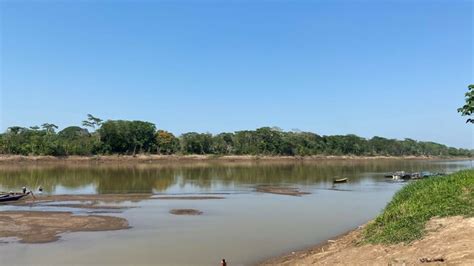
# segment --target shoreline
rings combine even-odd
[[[410,243],[390,244],[377,244],[363,243],[363,231],[370,221],[354,229],[319,243],[311,247],[265,259],[255,264],[260,266],[277,265],[283,266],[294,265],[344,265],[348,264],[355,265],[411,265],[429,262],[448,264],[469,264],[474,263],[474,217],[450,216],[448,217],[434,217],[425,224],[426,235],[421,238]]]
[[[340,240],[348,235],[353,234],[367,225],[370,221],[364,224],[328,239],[322,241],[316,244],[300,249],[295,250],[297,251],[285,252],[280,254],[264,260],[257,262],[256,265],[261,266],[280,264],[291,262],[297,260],[299,257],[306,256],[309,254],[317,254],[323,252],[328,249],[331,245],[333,243]]]
[[[332,161],[359,161],[382,160],[454,160],[470,160],[473,158],[465,157],[451,157],[429,156],[353,156],[349,155],[339,156],[327,156],[323,155],[311,156],[270,156],[248,155],[225,155],[221,156],[213,155],[138,155],[134,156],[128,155],[107,155],[85,156],[69,156],[65,157],[45,156],[2,155],[0,155],[0,164],[19,163],[33,164],[42,163],[73,163],[77,164],[82,163],[112,164],[117,163],[130,163],[134,164],[139,163],[181,163],[204,162],[224,162],[228,163],[237,162],[309,162]]]

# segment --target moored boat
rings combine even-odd
[[[18,200],[30,194],[28,193],[24,194],[6,194],[0,195],[0,202],[2,202]]]
[[[348,178],[341,178],[339,179],[335,179],[334,178],[333,183],[344,183],[348,181]]]
[[[30,192],[26,192],[28,193],[0,193],[0,202],[4,202],[13,201],[19,200],[28,195],[30,195]]]

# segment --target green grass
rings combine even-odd
[[[413,182],[407,185],[395,194],[391,202],[387,205],[382,214],[366,227],[364,234],[364,242],[392,244],[404,242],[404,244],[423,237],[425,224],[429,219],[436,216],[441,217],[460,215],[469,217],[474,216],[474,170],[465,170],[450,175],[425,179]]]

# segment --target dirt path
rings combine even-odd
[[[474,265],[474,218],[465,218],[457,216],[455,217],[441,218],[433,219],[428,222],[426,227],[427,233],[424,238],[407,245],[400,244],[387,246],[383,245],[358,245],[361,236],[362,228],[353,231],[335,240],[330,240],[327,244],[318,246],[309,250],[296,253],[264,262],[262,265],[417,265],[421,264],[434,265],[445,264],[470,265]]]
[[[24,243],[42,243],[55,241],[59,239],[59,235],[66,232],[93,231],[119,230],[129,228],[127,220],[123,218],[108,216],[99,216],[95,215],[83,216],[78,216],[74,215],[70,212],[58,212],[26,211],[5,211],[0,213],[0,237],[15,237]]]

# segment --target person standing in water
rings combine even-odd
[[[226,260],[224,259],[222,259],[221,264],[221,266],[227,266]]]

